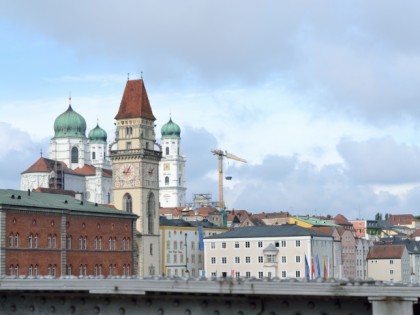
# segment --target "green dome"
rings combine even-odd
[[[106,142],[107,138],[107,134],[105,130],[99,127],[99,124],[97,124],[97,126],[89,132],[89,136],[88,136],[90,144],[91,143],[101,143]]]
[[[86,128],[86,122],[84,118],[79,114],[72,109],[70,104],[66,112],[63,113],[56,118],[54,125],[55,138],[69,138],[74,137],[85,138]]]
[[[162,126],[161,131],[162,139],[173,139],[180,138],[181,129],[180,128],[176,123],[172,122],[171,117],[169,121],[169,122]]]

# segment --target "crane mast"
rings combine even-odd
[[[246,160],[238,157],[226,151],[220,150],[211,150],[211,153],[218,156],[218,163],[219,183],[219,209],[223,210],[225,207],[224,203],[223,182],[223,159],[224,157],[230,159],[238,161],[245,163],[247,162]]]

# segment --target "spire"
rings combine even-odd
[[[147,94],[144,84],[143,80],[141,79],[139,80],[128,80],[126,85],[119,109],[115,119],[140,118],[144,118],[152,120],[156,120],[153,114]]]

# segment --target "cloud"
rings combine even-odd
[[[0,155],[0,170],[1,174],[0,183],[0,188],[5,189],[20,189],[20,173],[24,171],[38,159],[42,149],[43,156],[47,156],[48,148],[48,140],[46,139],[34,142],[31,138],[28,133],[24,132],[12,127],[8,124],[0,122],[0,145],[3,149]]]
[[[389,136],[381,138],[371,139],[359,142],[344,138],[337,146],[337,150],[345,162],[346,171],[356,182],[371,184],[399,184],[420,182],[420,148],[417,146],[396,143],[394,139]]]

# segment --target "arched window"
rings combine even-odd
[[[19,236],[18,232],[15,236],[15,248],[18,248],[19,246]]]
[[[38,274],[38,265],[36,264],[34,268],[34,276],[37,276]]]
[[[169,147],[166,147],[166,152],[165,150],[166,155],[169,155]]]
[[[165,178],[165,185],[169,185],[169,178],[167,175]]]
[[[71,151],[71,163],[78,163],[78,151],[77,147],[73,147]]]
[[[98,242],[98,248],[101,249],[102,249],[102,237],[99,237]]]
[[[154,225],[155,205],[155,198],[153,193],[150,193],[148,198],[147,205],[147,219],[148,229],[147,227],[148,234],[154,234]]]
[[[95,160],[96,158],[96,152],[92,152],[92,160]]]
[[[50,235],[48,235],[47,244],[47,248],[51,248],[51,244],[52,236]]]
[[[29,276],[33,276],[33,266],[32,263],[29,267],[29,273],[28,271]]]
[[[123,207],[126,212],[132,213],[132,199],[131,195],[127,193],[127,194],[124,195],[123,202]]]
[[[14,273],[14,265],[10,265],[9,268],[9,275],[13,275]]]
[[[28,240],[29,245],[28,243],[29,247],[29,248],[33,248],[33,236],[34,235],[30,234]]]
[[[72,238],[70,235],[67,239],[67,249],[71,249],[72,247]]]
[[[56,242],[57,237],[55,234],[52,238],[52,248],[56,248],[57,247],[57,243]]]
[[[35,234],[34,241],[34,248],[38,248],[38,234]],[[37,265],[36,266],[37,268]]]
[[[11,233],[9,235],[9,247],[13,247],[14,241],[14,235],[15,234]]]

